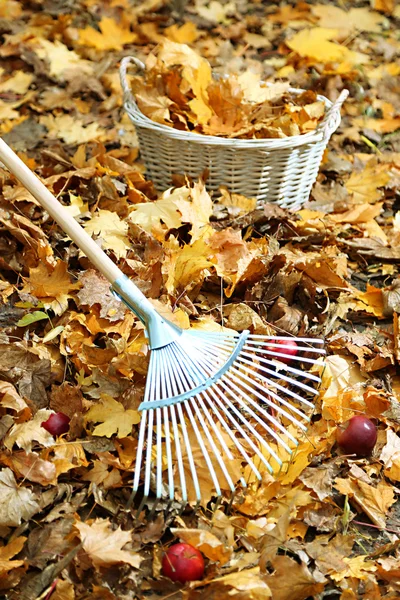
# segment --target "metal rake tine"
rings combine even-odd
[[[200,413],[196,405],[197,397],[189,403],[187,400],[185,404],[186,411],[187,411],[197,438],[203,453],[206,452],[205,458],[211,474],[214,483],[216,483],[216,490],[220,492],[218,481],[216,478],[214,469],[208,452],[206,449],[199,430],[198,429],[192,412],[190,406],[191,403],[202,426],[204,432],[213,450],[215,456],[227,480],[229,486],[232,487],[233,483],[227,471],[224,463],[219,453]],[[182,370],[179,364],[177,366],[177,370],[182,379]]]

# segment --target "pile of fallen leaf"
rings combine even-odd
[[[182,131],[189,131],[210,135],[244,139],[281,138],[303,134],[315,130],[325,114],[325,103],[317,98],[317,94],[312,90],[296,93],[288,91],[289,82],[279,82],[268,85],[261,81],[258,74],[248,69],[239,75],[232,73],[214,80],[209,62],[185,44],[178,44],[167,39],[158,46],[155,54],[150,54],[146,61],[144,75],[135,77],[132,81],[132,90],[139,109],[148,117],[154,121]]]
[[[221,0],[185,2],[110,0],[33,0],[28,3],[9,0],[0,4],[0,133],[75,218],[163,314],[183,327],[213,328],[222,323],[233,330],[327,337],[328,356],[313,421],[288,471],[272,477],[265,471],[260,485],[245,471],[250,490],[235,497],[230,513],[224,513],[228,497],[216,511],[207,467],[199,478],[205,501],[196,514],[164,498],[148,522],[151,501],[136,519],[137,501],[128,509],[138,435],[139,407],[143,394],[149,353],[142,324],[113,297],[105,280],[14,177],[0,167],[0,596],[20,600],[131,600],[135,598],[200,600],[233,597],[238,600],[391,599],[399,597],[400,522],[400,331],[400,194],[400,76],[399,8],[393,0],[284,4]],[[285,84],[336,99],[344,87],[351,91],[343,110],[341,127],[331,140],[309,203],[295,214],[270,204],[256,210],[255,201],[222,189],[210,197],[203,183],[175,179],[170,190],[155,190],[140,160],[135,130],[123,110],[118,67],[123,56],[133,55],[144,61],[164,41],[187,45],[208,61],[216,75],[255,73],[258,81]],[[177,538],[195,545],[206,558],[205,579],[182,587],[160,575],[162,552]],[[378,439],[372,457],[359,459],[340,453],[336,443],[337,426],[360,412],[372,417],[378,426]],[[59,410],[71,417],[69,432],[56,438],[40,425]],[[202,465],[202,450],[192,438],[196,464]],[[169,109],[161,95],[156,110]]]

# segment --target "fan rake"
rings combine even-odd
[[[311,371],[320,356],[324,354],[323,340],[296,337],[297,355],[291,356],[284,354],[285,342],[294,338],[254,335],[246,331],[239,333],[224,329],[220,331],[182,330],[162,317],[142,293],[119,269],[12,150],[0,138],[0,159],[21,182],[111,283],[111,289],[142,321],[146,327],[151,353],[144,398],[138,409],[142,412],[137,449],[132,498],[141,489],[143,493],[138,509],[139,513],[146,503],[151,503],[153,512],[158,500],[166,496],[171,502],[178,494],[183,505],[189,500],[189,488],[194,491],[194,499],[197,504],[203,500],[199,471],[205,469],[217,497],[228,489],[232,498],[238,486],[246,487],[245,471],[261,480],[263,470],[275,475],[288,462],[306,431],[312,414],[319,377]],[[240,474],[233,476],[231,462],[240,463]],[[192,441],[201,452],[193,453]]]

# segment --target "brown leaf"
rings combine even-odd
[[[273,562],[279,547],[284,547],[288,536],[288,530],[290,519],[290,511],[288,508],[277,522],[274,528],[263,535],[261,539],[260,549],[261,553],[260,562],[260,570],[265,573],[268,562]]]
[[[1,458],[2,463],[8,466],[19,475],[28,480],[39,483],[44,486],[57,484],[56,469],[55,465],[50,462],[39,457],[37,453],[16,452],[15,451],[9,455],[3,454]]]
[[[339,471],[336,463],[332,462],[329,464],[314,468],[306,467],[299,477],[299,478],[308,488],[313,490],[321,501],[330,496],[332,492],[332,487],[334,479]]]
[[[110,284],[102,275],[93,269],[90,269],[83,272],[79,279],[82,286],[77,295],[80,306],[92,306],[99,303],[100,309],[100,317],[105,318],[111,321],[117,321],[123,319],[126,311],[125,305],[113,296],[110,290]]]
[[[272,592],[273,600],[305,600],[310,596],[314,596],[322,592],[325,586],[325,580],[319,575],[319,582],[312,574],[304,563],[299,564],[295,561],[287,556],[278,556],[271,562],[275,570],[273,575],[266,576],[266,580]]]
[[[79,387],[71,385],[71,384],[65,381],[62,384],[57,386],[53,385],[51,390],[49,407],[56,412],[62,412],[72,418],[77,413],[81,413],[83,409],[83,397]]]

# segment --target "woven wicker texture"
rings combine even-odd
[[[152,121],[139,110],[131,93],[127,79],[127,68],[130,62],[142,69],[146,68],[142,62],[132,57],[127,57],[122,60],[120,70],[121,82],[124,93],[124,107],[137,130],[141,154],[146,168],[147,176],[152,179],[157,189],[162,191],[171,186],[171,178],[173,174],[184,174],[194,179],[207,172],[206,186],[209,191],[216,190],[221,186],[226,186],[230,192],[240,194],[257,199],[257,206],[261,207],[265,201],[278,203],[282,207],[297,210],[308,200],[312,186],[316,179],[323,153],[332,134],[340,124],[340,108],[348,94],[348,90],[343,91],[333,105],[325,96],[317,96],[326,103],[327,111],[324,119],[315,131],[306,134],[280,139],[259,139],[255,140],[222,138],[177,130]],[[291,89],[295,94],[304,91]]]

